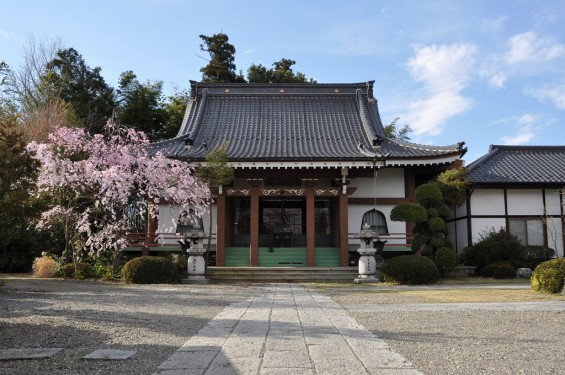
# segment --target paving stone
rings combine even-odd
[[[208,368],[214,359],[218,352],[219,351],[183,351],[181,352],[177,351],[168,359],[159,366],[160,369],[204,369]]]
[[[136,351],[117,350],[113,349],[99,349],[87,355],[82,357],[83,359],[94,360],[123,360],[127,359],[136,354]]]
[[[222,353],[218,355],[210,366],[206,374],[215,375],[226,374],[224,375],[245,374],[255,374],[258,372],[260,363],[260,358],[240,358],[228,356],[227,353]]]
[[[262,368],[311,368],[312,366],[308,353],[305,349],[304,351],[266,351],[263,359]]]
[[[285,368],[262,368],[259,374],[262,375],[311,375],[315,374],[313,369]]]
[[[337,374],[422,375],[410,362],[394,351],[383,341],[368,331],[330,298],[291,284],[278,284],[265,287],[268,294],[228,307],[160,366],[159,375],[195,374],[218,375],[253,374],[275,375],[282,374]]]
[[[0,349],[0,360],[13,360],[34,359],[47,358],[52,356],[65,348],[25,348],[23,349]]]
[[[159,370],[156,372],[151,375],[202,375],[205,373],[206,369],[179,369],[175,370]]]

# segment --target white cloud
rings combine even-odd
[[[5,39],[11,39],[15,37],[16,36],[15,34],[5,30],[0,29],[0,38]]]
[[[514,134],[501,137],[500,139],[502,144],[511,145],[522,145],[528,143],[540,133],[545,128],[551,125],[556,119],[547,116],[543,116],[527,113],[517,117],[504,119],[497,122],[505,125],[509,125],[517,129]]]
[[[565,55],[565,45],[557,43],[548,38],[541,38],[531,31],[526,33],[518,34],[510,38],[508,41],[509,50],[506,55],[506,60],[509,65],[513,65],[521,63],[539,62],[552,60]]]
[[[522,145],[527,143],[533,138],[535,134],[533,132],[522,129],[523,132],[518,134],[514,136],[506,136],[501,138],[502,144],[507,145]]]
[[[482,31],[486,33],[493,32],[497,32],[501,30],[508,18],[507,16],[501,16],[497,18],[486,18],[480,21],[480,27]]]
[[[255,49],[249,49],[245,51],[244,50],[244,54],[251,54],[255,52]]]
[[[479,73],[482,77],[486,78],[490,86],[498,89],[503,88],[509,76],[515,74],[522,69],[529,69],[536,72],[541,71],[538,64],[550,62],[565,56],[565,45],[559,43],[548,37],[541,37],[532,32],[527,32],[512,36],[507,42],[507,49],[505,52],[491,55],[482,62],[481,68]]]
[[[413,128],[415,135],[427,134],[434,135],[440,134],[445,123],[449,118],[471,108],[471,100],[462,96],[460,92],[467,86],[477,50],[475,46],[467,44],[454,44],[452,45],[436,45],[415,47],[415,55],[407,61],[407,66],[411,75],[415,80],[424,84],[424,89],[422,95],[426,98],[419,99],[408,105],[407,113],[400,116]]]
[[[551,102],[559,109],[565,109],[565,84],[557,85],[547,86],[537,90],[531,90],[526,92],[541,101],[545,101],[549,100]]]

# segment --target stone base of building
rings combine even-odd
[[[188,276],[187,278],[182,280],[181,283],[184,284],[204,284],[208,283],[208,278],[207,280],[205,276]]]

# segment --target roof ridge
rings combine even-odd
[[[500,150],[498,145],[491,145],[489,148],[489,152],[471,163],[466,167],[467,171],[470,172],[472,171],[479,166],[496,155],[499,151]]]
[[[361,87],[371,89],[375,81],[373,80],[364,82],[344,83],[314,83],[310,82],[292,83],[240,83],[218,82],[201,82],[190,80],[191,86],[198,86],[204,88],[207,86],[214,87],[239,87],[243,88],[252,87],[318,87],[322,88],[333,87],[346,87],[350,88],[363,86]]]
[[[447,150],[453,149],[455,146],[459,150],[463,150],[465,142],[462,141],[455,144],[442,146],[434,145],[428,145],[415,143],[387,137],[386,139],[401,146],[416,149],[420,149],[432,151]]]
[[[536,151],[534,150],[546,151],[550,150],[561,151],[565,150],[565,145],[491,145],[490,148],[492,149],[496,148],[502,151]]]

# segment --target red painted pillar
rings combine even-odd
[[[225,196],[223,193],[219,193],[216,200],[217,213],[216,217],[217,221],[216,226],[216,266],[224,266],[225,234],[226,236],[226,205]]]
[[[158,216],[153,217],[148,213],[148,221],[146,237],[144,243],[142,250],[142,255],[145,256],[149,255],[149,246],[155,243],[156,232],[158,227]],[[152,202],[148,202],[148,212],[150,208],[154,203]]]
[[[306,243],[307,247],[306,258],[306,265],[309,267],[315,267],[315,195],[313,187],[307,187],[306,194]]]
[[[257,267],[259,264],[259,245],[258,241],[259,237],[259,188],[254,186],[251,189],[250,216],[251,214],[250,223],[250,267]]]
[[[340,218],[339,223],[340,245],[340,266],[344,267],[349,265],[349,256],[348,233],[348,196],[342,192],[340,196],[340,203],[339,212]]]

